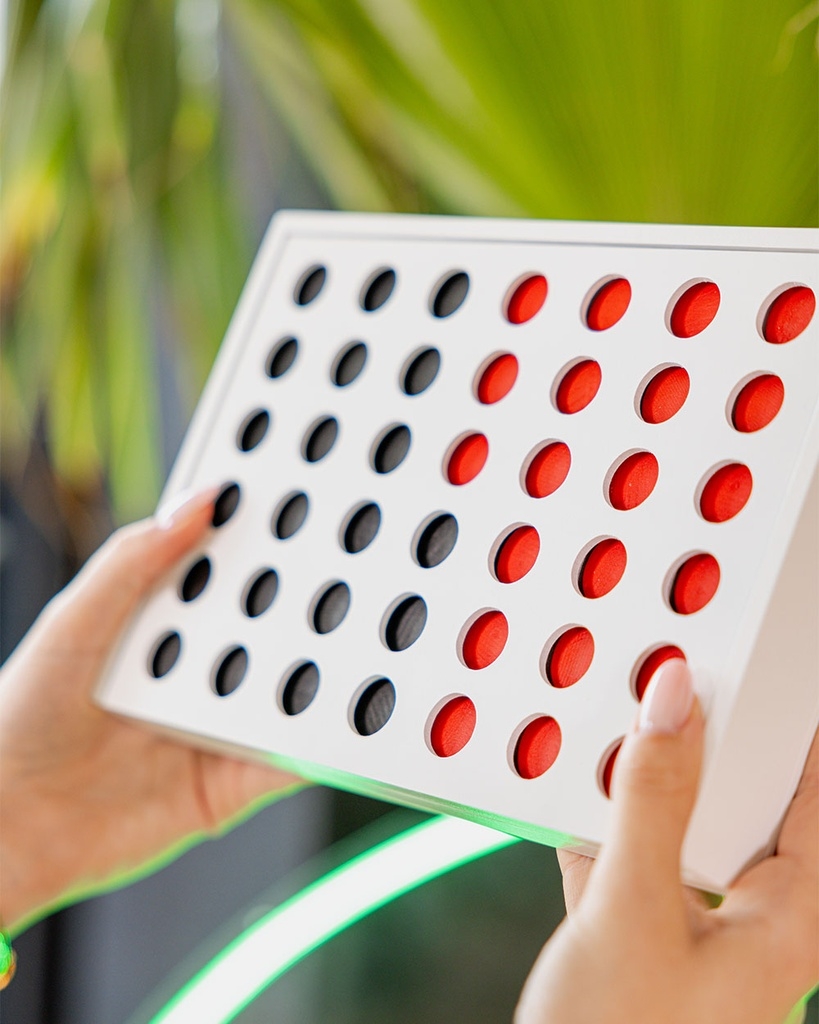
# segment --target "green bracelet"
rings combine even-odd
[[[16,970],[16,964],[17,960],[15,951],[13,950],[9,936],[5,932],[0,930],[0,991],[6,988],[13,978]]]

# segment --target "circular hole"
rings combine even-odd
[[[331,369],[331,378],[336,387],[346,387],[355,381],[364,369],[368,354],[366,345],[362,342],[352,342],[343,348],[336,358]]]
[[[487,460],[489,451],[488,439],[483,434],[475,432],[466,434],[459,439],[450,450],[445,458],[445,476],[452,485],[461,486],[472,481],[482,470]]]
[[[720,304],[720,290],[714,282],[706,280],[699,280],[687,284],[672,297],[667,316],[667,326],[676,337],[687,338],[697,335],[707,328],[715,318]]]
[[[242,452],[249,452],[258,446],[266,435],[270,421],[270,415],[266,410],[260,409],[251,413],[243,422],[239,429],[237,436],[237,445]]]
[[[434,716],[429,731],[429,745],[436,755],[443,758],[452,756],[464,748],[473,735],[476,723],[476,711],[474,703],[467,696],[459,695],[447,700]]]
[[[676,645],[666,643],[651,648],[640,656],[632,672],[632,689],[637,700],[642,701],[646,689],[650,681],[661,665],[669,660],[676,659],[688,660],[681,648]]]
[[[502,537],[492,560],[493,574],[498,581],[505,584],[516,582],[526,576],[533,567],[540,552],[540,536],[533,525],[521,525],[511,530]]]
[[[335,444],[338,436],[339,428],[338,421],[333,416],[324,416],[313,422],[306,432],[302,442],[301,451],[302,456],[308,463],[315,463],[326,457]]]
[[[307,495],[303,492],[292,492],[281,501],[274,512],[272,517],[273,531],[276,537],[281,540],[289,539],[301,529],[307,517],[309,509],[309,501]]]
[[[411,440],[411,434],[407,425],[399,424],[386,429],[376,442],[371,457],[371,465],[378,474],[387,474],[396,469],[405,459],[409,451]]]
[[[594,542],[583,558],[581,553],[579,570],[576,579],[576,586],[581,595],[590,599],[600,598],[611,592],[620,581],[626,569],[627,559],[626,549],[622,541],[609,537]]]
[[[611,795],[611,789],[615,765],[622,746],[624,737],[621,737],[613,744],[608,748],[601,759],[598,771],[598,784],[604,795],[609,799]]]
[[[513,761],[516,773],[523,779],[534,779],[544,774],[554,763],[559,753],[562,741],[561,730],[556,720],[549,716],[539,716],[526,724],[520,733],[514,747]]]
[[[548,287],[546,278],[539,274],[527,274],[522,279],[518,279],[511,287],[504,302],[504,315],[511,324],[520,324],[531,320],[540,310],[543,306],[547,297]]]
[[[479,670],[487,667],[497,660],[507,643],[509,631],[508,622],[503,613],[497,610],[490,609],[480,613],[469,621],[460,640],[460,658],[467,668]]]
[[[492,358],[478,373],[474,387],[475,395],[481,403],[486,405],[496,403],[502,399],[510,392],[516,381],[518,375],[519,367],[517,358],[512,353],[503,353]]]
[[[688,396],[690,388],[690,376],[682,366],[670,365],[660,369],[652,375],[644,386],[639,399],[639,414],[646,423],[656,424],[665,422],[674,416],[683,406]]]
[[[298,354],[298,343],[295,337],[287,337],[282,339],[273,347],[268,355],[265,365],[265,373],[272,379],[276,379],[281,377],[290,370]]]
[[[371,501],[354,508],[344,520],[341,533],[341,541],[343,549],[351,554],[356,554],[366,549],[375,538],[380,528],[381,520],[381,512],[379,506]]]
[[[571,687],[584,676],[590,667],[594,657],[595,647],[593,636],[587,628],[579,625],[575,625],[564,628],[547,643],[544,665],[544,674],[550,685],[561,689]]]
[[[396,283],[396,272],[390,268],[384,268],[373,274],[362,291],[360,299],[360,305],[366,312],[373,312],[385,304],[392,294]]]
[[[458,310],[465,300],[469,289],[469,277],[464,271],[456,271],[445,276],[438,284],[434,290],[430,302],[430,308],[434,316],[438,318],[444,318],[450,316]]]
[[[234,482],[224,484],[215,501],[212,522],[213,527],[219,528],[229,521],[238,508],[241,494],[239,485]]]
[[[574,414],[587,407],[596,396],[602,380],[602,373],[599,365],[594,359],[584,359],[574,363],[564,370],[554,390],[554,405],[563,414]]]
[[[698,552],[686,557],[673,572],[668,594],[668,602],[674,612],[685,615],[692,614],[702,609],[712,600],[719,586],[721,574],[719,564],[713,555],[703,552]]]
[[[353,722],[355,730],[362,736],[372,735],[382,729],[392,715],[395,705],[395,690],[391,680],[381,677],[368,684],[358,698],[353,713]]]
[[[330,633],[340,625],[346,616],[351,602],[351,594],[349,586],[341,581],[333,581],[320,588],[313,599],[309,616],[310,625],[316,633],[322,635]]]
[[[699,510],[705,520],[712,523],[726,522],[736,516],[747,504],[753,488],[753,479],[750,469],[742,463],[733,462],[724,464],[709,471],[699,489]]]
[[[455,516],[449,513],[438,513],[424,523],[416,533],[413,543],[413,556],[416,562],[423,568],[430,568],[438,566],[450,555],[455,546],[458,536],[458,524]]]
[[[613,277],[597,283],[587,301],[585,312],[585,323],[591,330],[600,331],[609,329],[622,319],[630,304],[632,293],[631,285],[627,279],[620,277]]]
[[[304,661],[290,668],[286,673],[280,688],[279,704],[284,713],[290,716],[298,715],[310,705],[316,696],[320,679],[320,673],[315,663],[311,661]]]
[[[205,556],[197,560],[188,570],[179,588],[179,596],[183,602],[191,602],[201,595],[209,581],[212,567],[209,559]]]
[[[294,290],[294,301],[300,306],[305,306],[311,303],[318,297],[324,286],[327,274],[326,268],[321,265],[314,265],[304,272]]]
[[[269,608],[277,595],[279,584],[278,575],[274,569],[266,568],[259,571],[252,576],[246,587],[242,602],[242,608],[246,615],[254,618],[259,616]]]
[[[769,424],[779,412],[783,404],[785,391],[783,382],[776,374],[765,373],[754,376],[741,385],[729,402],[730,412],[730,421],[736,430],[743,433],[756,432]]]
[[[238,645],[230,648],[221,655],[216,664],[212,677],[212,687],[217,696],[224,697],[230,695],[240,686],[246,674],[248,666],[248,654],[244,647]]]
[[[402,369],[400,377],[400,386],[403,392],[409,396],[416,396],[427,390],[436,378],[440,368],[441,359],[439,351],[434,348],[426,348],[412,355]]]
[[[427,621],[427,605],[419,595],[411,594],[402,598],[389,609],[382,623],[382,637],[385,644],[391,651],[397,652],[404,651],[415,643],[422,633]]]
[[[148,663],[148,671],[153,678],[158,679],[168,674],[177,662],[181,651],[181,635],[175,631],[167,631],[155,643],[149,656]]]
[[[813,317],[816,307],[816,296],[810,287],[796,284],[778,292],[763,309],[761,334],[765,341],[774,344],[782,344],[792,341],[807,328]]]
[[[655,456],[647,451],[637,451],[623,456],[613,464],[607,475],[607,484],[606,491],[608,500],[612,507],[621,511],[631,510],[642,504],[652,494],[658,479],[659,465]]]
[[[553,493],[564,483],[571,466],[571,454],[567,445],[560,441],[550,441],[537,446],[524,461],[522,473],[522,486],[527,494],[535,498],[543,498]]]

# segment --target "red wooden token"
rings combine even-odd
[[[651,452],[641,451],[628,456],[618,467],[612,476],[609,486],[609,500],[614,508],[622,511],[634,509],[641,504],[650,496],[658,480],[659,466],[656,458]]]
[[[563,442],[555,441],[544,446],[532,459],[527,469],[525,479],[525,490],[531,497],[542,498],[551,494],[559,488],[567,477],[571,464],[571,454],[567,445]]]
[[[586,315],[587,326],[591,329],[597,331],[606,330],[618,322],[624,315],[630,303],[632,292],[629,281],[624,278],[617,278],[607,282],[596,292],[589,305]]]
[[[595,360],[587,359],[575,364],[565,373],[558,386],[555,399],[557,408],[561,413],[568,414],[577,413],[589,405],[598,392],[602,378],[600,366]]]
[[[511,352],[497,356],[484,370],[477,385],[477,397],[482,404],[494,404],[506,396],[512,388],[517,378],[519,366],[517,358]]]
[[[816,299],[813,291],[805,286],[794,286],[779,294],[771,304],[765,316],[762,333],[766,341],[775,344],[781,344],[793,340],[807,328],[814,314],[816,306]]]
[[[720,293],[717,285],[709,280],[691,285],[678,299],[671,314],[670,323],[672,333],[677,337],[688,338],[701,333],[713,320],[718,310],[720,302]]]
[[[700,499],[700,511],[706,520],[713,523],[720,523],[729,520],[738,514],[746,504],[751,494],[753,483],[752,474],[748,467],[740,463],[732,463],[721,467],[715,471],[704,486]]]
[[[495,575],[501,583],[513,583],[524,577],[533,567],[540,551],[540,539],[537,530],[532,526],[527,525],[516,528],[502,541],[495,558]]]
[[[618,584],[624,573],[627,562],[627,555],[625,547],[622,542],[613,538],[607,538],[596,544],[585,558],[579,575],[578,586],[582,596],[589,598],[599,598],[606,595]]]
[[[637,671],[635,679],[635,694],[638,701],[642,701],[646,689],[651,679],[662,664],[671,659],[679,659],[686,660],[684,652],[676,645],[666,644],[650,652],[642,661]]]
[[[546,278],[541,275],[533,275],[520,283],[515,289],[507,304],[506,315],[509,322],[513,324],[520,324],[531,320],[540,310],[544,304],[547,296],[548,287]]]
[[[554,763],[560,750],[562,740],[560,727],[554,718],[542,716],[529,723],[523,730],[517,742],[514,755],[514,762],[517,773],[524,779],[533,779],[545,773]]]
[[[665,422],[679,412],[688,397],[690,386],[690,379],[686,370],[680,366],[669,366],[659,371],[649,382],[643,392],[640,402],[640,415],[644,421],[654,424]]]
[[[491,610],[479,616],[468,629],[462,645],[462,658],[468,668],[476,670],[482,669],[490,665],[499,657],[507,642],[509,630],[507,620],[501,611]]]
[[[573,685],[583,677],[592,663],[595,648],[593,636],[587,628],[580,626],[573,626],[563,632],[553,644],[546,663],[546,675],[550,684],[558,688],[566,688]]]
[[[601,781],[603,790],[606,796],[610,798],[611,794],[611,784],[615,765],[622,746],[622,741],[620,741],[609,754],[603,767],[601,775]]]
[[[440,710],[436,716],[430,732],[430,743],[435,754],[441,757],[449,757],[459,752],[470,740],[476,724],[476,710],[472,701],[467,696],[458,696],[447,702]]]
[[[754,432],[768,425],[780,411],[784,398],[784,385],[781,379],[773,374],[762,374],[750,380],[737,395],[732,412],[732,424],[739,432]]]
[[[451,454],[447,466],[447,477],[450,483],[457,485],[463,485],[473,480],[482,470],[487,460],[489,448],[487,439],[483,434],[473,433],[464,438],[459,443]]]
[[[717,591],[720,580],[720,567],[715,557],[707,553],[701,553],[692,556],[678,569],[672,585],[670,599],[672,609],[679,614],[691,614],[700,610],[709,603]]]

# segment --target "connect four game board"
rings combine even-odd
[[[706,766],[684,853],[684,874],[689,882],[718,890],[771,846],[819,718],[816,672],[815,514],[808,496],[819,450],[819,271],[815,231],[486,220],[462,218],[288,212],[275,216],[163,496],[220,482],[222,487],[208,541],[152,595],[124,639],[98,695],[102,705],[208,744],[291,766],[310,777],[418,807],[451,812],[527,837],[592,852],[604,841],[611,808],[608,792],[619,746],[654,669],[669,657],[689,661],[708,717]]]

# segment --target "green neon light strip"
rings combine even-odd
[[[461,865],[519,841],[514,837],[456,818],[438,817],[397,835],[325,875],[248,928],[190,980],[153,1019],[152,1024],[229,1024],[258,994],[309,953],[358,920],[405,893]]]

